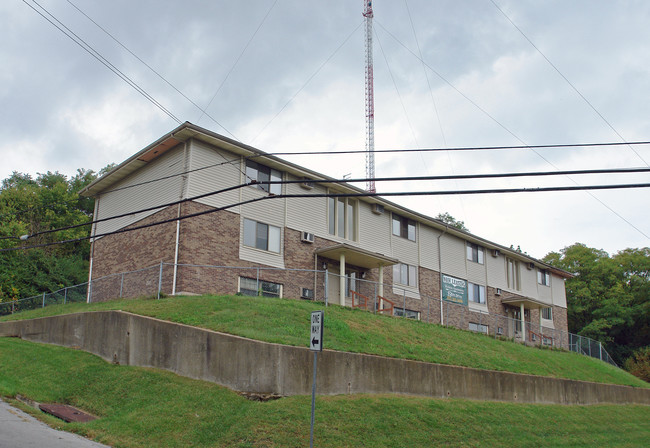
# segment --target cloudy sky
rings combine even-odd
[[[15,171],[33,174],[54,170],[72,176],[78,168],[98,170],[111,162],[120,162],[178,125],[176,120],[189,121],[268,152],[364,150],[365,146],[363,1],[359,0],[134,1],[118,0],[3,0],[0,4],[0,178],[5,178]],[[374,43],[375,81],[375,149],[437,148],[649,141],[650,130],[650,2],[591,0],[375,0]],[[503,245],[518,245],[536,258],[577,242],[611,251],[650,245],[650,190],[628,190],[402,198],[395,201],[432,217],[446,211],[464,222],[473,233]],[[602,148],[377,154],[377,177],[545,171],[621,167],[648,167],[650,145]],[[430,191],[506,187],[649,182],[649,174],[526,179],[377,184],[378,191]],[[332,177],[365,176],[364,155],[282,156]],[[56,18],[169,112],[162,111],[37,13]]]

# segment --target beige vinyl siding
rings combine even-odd
[[[540,285],[540,284],[537,285],[538,291],[537,297],[539,300],[549,304],[553,304],[552,290],[552,286],[554,282],[559,278],[551,276],[551,286]]]
[[[241,189],[241,200],[246,201],[259,198],[267,197],[269,199],[265,199],[240,206],[240,213],[247,218],[257,221],[273,225],[281,228],[285,226],[285,198],[272,198],[265,192],[252,186],[248,186]]]
[[[418,243],[401,237],[393,236],[392,239],[392,251],[391,256],[406,264],[418,266],[419,264]]]
[[[183,181],[181,175],[158,181],[136,186],[134,185],[181,173],[185,170],[183,145],[179,145],[153,161],[145,164],[139,169],[122,181],[112,186],[109,192],[100,195],[96,219],[101,219],[177,201],[181,198]],[[99,223],[96,226],[96,234],[107,233],[133,224],[159,211],[153,210]]]
[[[419,241],[420,263],[421,267],[437,271],[439,271],[439,261],[438,240],[438,236],[442,233],[420,223],[419,226]]]
[[[327,198],[323,197],[317,197],[315,198],[288,198],[286,201],[286,223],[287,227],[300,231],[304,231],[312,233],[319,237],[326,238],[331,238],[328,232],[327,209]],[[301,187],[300,184],[286,184],[284,187],[287,195],[298,194],[327,194],[327,189],[319,184],[314,184],[313,189],[309,190]],[[287,180],[298,180],[293,176],[289,176]]]
[[[490,286],[497,288],[506,289],[510,290],[507,286],[506,261],[506,257],[502,254],[497,257],[492,257],[492,250],[488,250],[485,257],[486,261],[487,275],[487,281]]]
[[[456,237],[446,234],[441,237],[441,243],[442,264],[441,271],[445,274],[463,279],[467,278],[465,241]]]
[[[476,284],[485,285],[487,280],[486,264],[493,260],[488,260],[489,256],[485,250],[484,259],[484,264],[477,263],[468,260],[466,261],[467,271],[467,280],[471,282]],[[466,252],[464,256],[466,259]]]
[[[359,206],[359,242],[363,248],[373,252],[388,255],[391,251],[391,241],[390,212],[386,211],[379,215],[372,212],[372,204],[360,201]]]
[[[187,196],[192,197],[206,193],[232,187],[243,183],[240,158],[234,154],[214,148],[196,140],[192,140],[189,144],[190,148],[190,170],[197,170],[190,173]],[[240,194],[236,188],[235,190],[210,196],[197,200],[197,202],[214,207],[222,207],[239,202]],[[229,211],[239,213],[238,207],[232,207]],[[223,162],[237,160],[231,164]],[[201,169],[209,166],[211,168]]]
[[[552,301],[554,305],[566,308],[567,306],[566,299],[565,282],[563,278],[556,276],[552,275],[551,283]]]
[[[524,262],[519,265],[520,267],[521,291],[519,292],[521,295],[533,298],[538,298],[537,283],[537,269],[527,269],[528,262]]]

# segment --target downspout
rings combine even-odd
[[[440,290],[439,288],[440,300],[440,324],[444,326],[443,309],[443,298],[442,293],[443,295],[442,286],[443,282],[442,281],[442,263],[441,248],[441,244],[440,239],[447,231],[449,227],[445,225],[444,231],[437,237],[438,252],[439,270],[439,284]]]
[[[177,209],[176,231],[175,238],[175,246],[174,265],[173,276],[172,295],[176,295],[179,253],[180,231],[181,202],[179,203]],[[187,178],[187,174],[182,175],[181,190],[179,200],[183,200],[186,196]],[[184,171],[187,173],[189,170],[189,159],[187,145],[187,141],[184,144],[184,160],[185,158]]]
[[[91,300],[92,290],[93,267],[94,249],[95,240],[94,236],[96,233],[96,223],[93,223],[91,233],[91,245],[89,265],[89,272],[87,292],[87,303],[90,303]],[[97,218],[99,199],[99,195],[95,200],[94,205],[93,220],[96,222]]]

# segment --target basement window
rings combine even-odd
[[[280,284],[267,281],[244,277],[239,277],[239,286],[238,290],[241,294],[249,296],[278,297],[282,297],[282,285]]]

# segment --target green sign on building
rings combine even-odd
[[[459,279],[442,274],[442,296],[443,300],[455,303],[466,305],[468,304],[467,281],[462,279]]]

